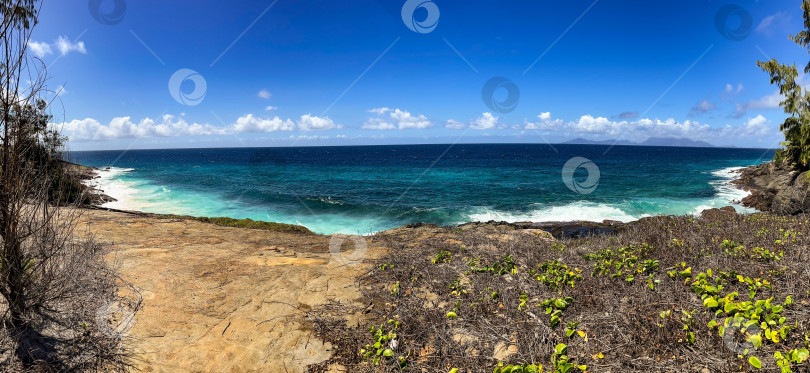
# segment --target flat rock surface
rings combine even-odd
[[[245,371],[301,372],[309,364],[325,361],[331,355],[330,346],[315,338],[305,312],[331,300],[347,303],[359,301],[360,293],[354,279],[366,270],[364,265],[350,261],[361,257],[372,259],[383,252],[369,240],[366,255],[356,255],[348,240],[344,247],[347,251],[344,256],[332,256],[329,251],[329,236],[309,235],[217,226],[188,220],[166,219],[116,212],[88,210],[83,215],[78,231],[94,234],[97,241],[111,245],[108,258],[124,279],[138,288],[143,298],[142,308],[137,314],[129,332],[137,358],[137,368],[145,372],[192,371],[240,372]]]

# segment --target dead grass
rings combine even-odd
[[[588,372],[729,372],[749,371],[780,372],[774,353],[810,348],[810,216],[781,217],[765,214],[741,215],[720,213],[708,218],[672,217],[647,218],[624,226],[617,234],[556,241],[523,232],[508,225],[474,225],[463,227],[419,227],[386,232],[373,237],[391,250],[389,255],[374,262],[373,269],[359,283],[370,306],[359,310],[335,303],[310,313],[320,337],[336,346],[332,360],[309,368],[315,372],[339,363],[351,372],[447,372],[456,367],[461,372],[491,372],[500,364],[542,364],[546,371],[555,371],[552,362],[555,347],[562,342],[568,346],[567,357],[577,365],[587,365]],[[749,346],[730,326],[722,338],[717,328],[707,326],[712,319],[722,324],[728,314],[716,315],[692,287],[699,275],[711,269],[713,279],[723,273],[730,274],[718,298],[737,290],[737,301],[773,300],[773,304],[783,304],[789,295],[794,301],[781,312],[789,331],[776,343],[766,340],[759,349]],[[396,348],[391,348],[393,357],[380,357],[378,366],[374,364],[376,335],[369,329],[373,326],[385,336],[395,332]],[[569,297],[574,300],[561,311],[560,322],[553,326],[543,301]],[[738,281],[736,275],[770,281],[771,288],[761,287],[751,300],[748,286]],[[347,325],[344,316],[364,312],[366,320],[357,325]],[[790,364],[793,372],[810,372],[810,362]],[[752,355],[762,361],[762,370],[754,369],[747,360]],[[558,276],[539,267],[562,269],[559,284],[554,281]],[[783,256],[779,259],[770,258],[755,246]],[[657,261],[657,270],[643,268],[646,260]],[[389,339],[383,337],[382,350],[392,347]],[[689,279],[678,273],[691,266]],[[745,347],[750,347],[747,357],[739,357]],[[362,350],[372,351],[371,358],[364,358]],[[566,324],[578,323],[568,334]],[[617,260],[601,267],[609,257]],[[617,264],[623,272],[616,277]],[[401,369],[400,356],[406,362]],[[451,310],[457,317],[446,316]]]

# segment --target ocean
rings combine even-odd
[[[531,144],[459,144],[323,147],[243,148],[106,151],[71,152],[68,158],[80,164],[101,168],[100,177],[92,182],[117,201],[104,205],[111,208],[200,216],[224,216],[304,225],[316,233],[368,234],[416,222],[450,225],[474,221],[532,221],[611,220],[628,221],[659,214],[696,214],[705,209],[730,205],[744,212],[754,211],[735,204],[747,194],[729,184],[738,168],[766,162],[773,157],[773,150],[753,149]]]

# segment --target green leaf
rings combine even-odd
[[[709,297],[705,299],[703,303],[705,307],[712,308],[718,307],[720,305],[714,297]]]
[[[566,332],[567,337],[569,337],[569,338],[577,331],[573,329],[566,329],[565,334]]]
[[[393,351],[390,349],[385,349],[382,354],[383,356],[388,357],[392,357],[393,355]]]
[[[751,365],[758,369],[761,369],[761,363],[759,359],[753,356],[750,356],[748,360]]]
[[[810,359],[810,352],[806,349],[801,349],[797,351],[796,358],[797,362],[800,363]]]
[[[567,345],[566,345],[562,343],[556,345],[555,350],[557,355],[567,355],[567,351],[568,349]]]
[[[752,343],[754,348],[757,349],[761,347],[762,343],[762,339],[761,335],[757,334],[755,335],[753,335],[749,336],[748,340]]]

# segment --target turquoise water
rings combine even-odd
[[[729,185],[736,168],[762,163],[772,158],[774,151],[758,149],[692,148],[582,145],[509,144],[464,144],[455,146],[439,145],[204,149],[74,152],[69,156],[78,163],[107,169],[94,182],[108,194],[118,199],[107,207],[153,212],[255,219],[304,225],[317,233],[367,234],[415,222],[425,222],[443,225],[488,220],[519,221],[616,220],[627,221],[658,214],[695,214],[707,208],[730,205],[747,194]],[[566,166],[566,162],[578,157],[592,161],[575,169],[577,164]]]

